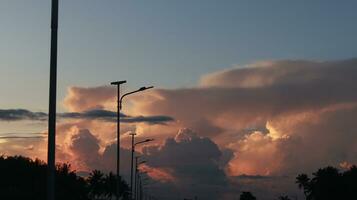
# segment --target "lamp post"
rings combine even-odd
[[[55,150],[56,140],[55,142],[56,136],[56,101],[57,79],[57,53],[58,31],[58,0],[52,0],[51,17],[51,35],[50,70],[50,74],[49,97],[49,106],[48,129],[48,142],[47,163],[48,167],[47,172],[47,200],[55,200]]]
[[[148,185],[148,181],[147,183],[148,179],[147,178],[143,179],[145,178],[140,178],[140,187],[139,194],[140,198],[138,199],[142,200],[145,199],[144,190],[144,186],[147,186]]]
[[[138,166],[142,164],[146,163],[146,161],[142,161],[138,163],[138,158],[139,160],[140,156],[136,156],[135,159],[135,181],[134,190],[135,196],[135,200],[138,200],[138,188],[139,186],[138,181],[140,177],[139,173],[138,172]]]
[[[117,151],[116,168],[117,182],[116,187],[117,185],[116,195],[116,199],[119,200],[119,196],[120,182],[120,174],[119,176],[120,168],[120,147],[120,111],[121,107],[120,98],[120,85],[126,83],[126,80],[123,81],[111,82],[111,85],[116,85],[117,87]]]
[[[117,175],[117,189],[116,200],[119,200],[120,181],[119,178],[120,180],[120,113],[122,106],[122,102],[124,97],[129,95],[149,89],[153,88],[153,86],[147,87],[142,87],[137,90],[130,92],[127,93],[121,96],[120,95],[120,85],[126,83],[127,81],[125,80],[123,81],[121,81],[111,82],[111,85],[116,85],[117,87],[117,161],[116,163],[117,167],[116,171]]]
[[[148,139],[135,143],[135,136],[136,134],[134,132],[130,134],[132,137],[132,143],[131,160],[131,171],[130,182],[131,196],[132,200],[133,198],[133,191],[134,193],[133,188],[133,161],[135,150],[135,146],[141,144],[155,140],[153,139]]]

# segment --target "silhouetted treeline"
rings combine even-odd
[[[305,196],[307,200],[335,200],[340,199],[342,200],[357,199],[357,167],[353,165],[348,171],[341,172],[337,169],[333,167],[328,167],[321,169],[314,173],[311,178],[305,174],[301,174],[297,176],[296,181],[298,185],[304,192]]]
[[[331,167],[327,167],[320,169],[314,173],[313,173],[311,178],[305,174],[301,174],[296,177],[296,182],[299,188],[303,190],[306,200],[357,200],[357,166],[352,166],[349,170],[341,172],[337,168]],[[240,196],[240,200],[256,200],[256,197],[250,192],[242,192]],[[287,196],[284,195],[277,198],[279,200],[289,200],[291,199]]]
[[[45,200],[46,198],[47,164],[39,160],[34,160],[20,156],[14,156],[10,157],[0,156],[0,200],[15,200],[19,199],[24,200]],[[87,178],[80,177],[71,169],[69,164],[60,164],[56,166],[56,199],[71,200],[90,200],[109,199],[115,196],[116,192],[116,177],[113,173],[105,174],[95,169]],[[120,194],[124,199],[128,199],[129,191],[128,185],[123,181],[121,181],[121,189]]]

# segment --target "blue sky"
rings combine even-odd
[[[146,85],[154,85],[160,88],[174,88],[194,86],[201,75],[236,65],[242,65],[260,60],[281,59],[297,59],[332,60],[349,58],[357,56],[357,27],[354,22],[357,18],[357,1],[281,1],[240,1],[226,0],[178,1],[155,0],[151,1],[85,0],[60,0],[60,20],[58,74],[59,100],[63,99],[67,87],[75,85],[82,86],[90,86],[103,85],[118,79],[127,79],[130,88]],[[0,108],[24,108],[47,111],[48,93],[50,21],[50,1],[40,0],[2,0],[0,4],[0,85],[1,96]]]

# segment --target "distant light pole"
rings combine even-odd
[[[153,88],[153,86],[147,87],[142,87],[137,90],[130,92],[127,93],[122,96],[120,96],[120,85],[126,83],[127,81],[125,80],[123,81],[121,81],[111,82],[111,85],[116,85],[117,87],[117,163],[116,161],[117,166],[116,170],[117,176],[117,188],[116,199],[119,200],[120,181],[119,178],[120,180],[120,113],[122,106],[122,101],[125,96],[139,92],[149,89]]]
[[[131,161],[131,174],[130,182],[131,196],[132,200],[133,198],[133,162],[135,150],[135,146],[141,144],[155,140],[153,139],[148,139],[135,143],[135,136],[136,134],[134,132],[130,134],[132,137],[132,144]]]
[[[58,31],[58,0],[52,0],[51,15],[51,35],[50,70],[50,74],[49,97],[49,106],[48,129],[48,142],[47,163],[48,167],[47,172],[47,200],[55,200],[55,152],[56,140],[55,142],[56,136],[56,106],[57,72],[57,53]]]
[[[134,188],[135,196],[135,200],[138,200],[138,188],[139,186],[138,181],[140,177],[138,176],[140,176],[138,172],[138,166],[142,164],[146,163],[146,161],[142,161],[138,163],[138,158],[139,160],[140,156],[136,156],[135,159],[135,181]]]

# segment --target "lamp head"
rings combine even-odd
[[[129,135],[134,135],[135,137],[136,133],[134,132],[129,132]]]
[[[142,91],[153,88],[153,86],[149,86],[151,87],[142,87],[138,90],[141,91]]]
[[[148,161],[141,161],[139,164],[139,165],[142,164],[146,163]]]
[[[125,80],[121,81],[111,82],[111,85],[119,85],[127,82],[128,81]]]

